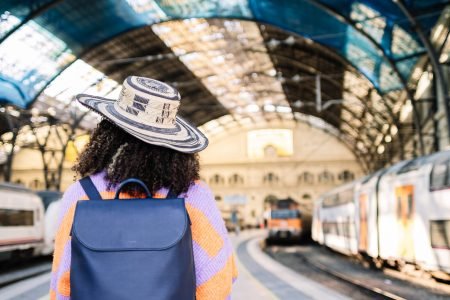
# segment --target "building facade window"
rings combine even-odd
[[[213,175],[210,179],[209,183],[212,185],[223,185],[224,183],[224,179],[221,175],[217,174]]]
[[[244,182],[243,177],[237,174],[232,174],[234,175],[230,176],[229,180],[229,184],[232,185],[242,185]]]
[[[275,174],[272,172],[268,172],[263,178],[263,183],[270,184],[275,184],[279,182],[279,177]]]
[[[349,182],[353,180],[354,180],[355,176],[352,172],[348,170],[345,170],[338,174],[338,179],[343,182]]]
[[[267,145],[264,149],[264,157],[267,158],[274,158],[278,156],[276,147],[272,145]]]
[[[36,190],[44,189],[44,185],[39,179],[36,179],[32,180],[29,184],[29,188]]]
[[[312,196],[310,194],[306,193],[307,194],[303,194],[302,197],[303,200],[311,200],[312,198]]]
[[[330,184],[334,182],[334,176],[331,172],[327,171],[323,171],[323,172],[319,174],[318,179],[319,183],[326,184]]]
[[[298,176],[298,183],[301,184],[313,184],[314,182],[314,175],[310,172],[304,172]]]

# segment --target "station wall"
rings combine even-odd
[[[212,188],[219,206],[226,221],[230,219],[231,211],[237,209],[245,224],[252,226],[258,225],[262,220],[263,213],[268,206],[266,199],[275,198],[281,199],[290,197],[300,203],[301,209],[308,212],[312,209],[312,200],[321,194],[336,186],[354,178],[358,178],[364,175],[352,152],[343,145],[336,137],[303,123],[292,126],[274,126],[270,128],[275,130],[286,129],[292,131],[293,145],[293,151],[291,155],[281,156],[269,151],[264,157],[256,158],[249,157],[250,151],[255,145],[249,143],[249,133],[260,130],[270,129],[266,127],[241,128],[231,132],[227,132],[217,137],[211,137],[209,147],[200,154],[202,166],[201,177]]]

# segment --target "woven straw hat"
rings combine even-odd
[[[181,152],[190,153],[199,152],[208,146],[208,139],[196,128],[178,116],[177,115],[180,104],[180,94],[175,88],[165,83],[149,78],[133,76],[129,76],[125,80],[118,100],[105,98],[84,94],[80,94],[76,96],[77,100],[83,105],[103,116],[130,134],[147,143],[173,149]]]

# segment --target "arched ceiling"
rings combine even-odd
[[[373,83],[374,87],[382,93],[402,88],[419,56],[424,53],[424,48],[404,14],[394,1],[355,0],[251,0],[213,1],[125,0],[120,1],[106,0],[93,1],[81,0],[2,0],[0,4],[1,21],[0,34],[0,53],[3,58],[0,70],[1,79],[16,86],[24,96],[14,96],[15,104],[25,106],[29,105],[45,85],[61,70],[69,64],[77,57],[116,36],[137,28],[175,19],[202,18],[237,18],[271,24],[310,39],[332,49],[344,57]],[[438,0],[409,0],[404,2],[412,15],[416,17],[427,32],[432,28],[443,8],[450,1]],[[22,47],[22,54],[28,55],[30,60],[39,59],[39,61],[28,61],[22,57],[22,61],[16,61],[8,55],[8,49],[20,42],[24,42],[36,52],[27,54],[26,47]],[[42,70],[43,63],[47,67]]]
[[[63,117],[75,94],[84,92],[114,98],[120,90],[120,84],[127,75],[134,74],[155,78],[175,84],[183,96],[182,115],[197,125],[228,115],[235,119],[249,119],[255,122],[284,119],[299,120],[301,115],[311,115],[319,118],[340,132],[340,137],[357,155],[364,154],[369,162],[384,151],[383,143],[391,141],[398,131],[400,112],[411,86],[408,82],[415,64],[424,53],[424,48],[408,20],[394,1],[302,0],[164,1],[142,0],[100,1],[71,0],[21,1],[5,0],[0,3],[0,103],[12,104],[18,107],[43,110],[52,109],[50,114]],[[413,0],[402,2],[420,22],[427,33],[431,30],[443,8],[450,1],[434,0],[425,1]],[[83,125],[89,127],[96,117],[89,116]]]

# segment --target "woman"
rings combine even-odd
[[[144,182],[156,198],[164,198],[169,189],[184,199],[191,222],[196,280],[196,299],[230,299],[231,286],[237,275],[232,248],[222,219],[213,195],[205,183],[199,181],[199,167],[198,152],[206,148],[208,141],[202,133],[177,116],[181,96],[173,87],[158,81],[146,78],[131,76],[125,80],[118,101],[87,95],[78,95],[77,98],[80,103],[104,117],[92,134],[89,142],[74,169],[81,177],[90,176],[103,199],[112,199],[118,184],[127,178],[137,178]],[[87,198],[79,182],[75,182],[65,192],[59,220],[59,228],[56,236],[50,295],[50,299],[70,299],[70,271],[71,251],[70,234],[76,201]],[[135,191],[129,188],[124,190],[129,195],[134,196]]]

